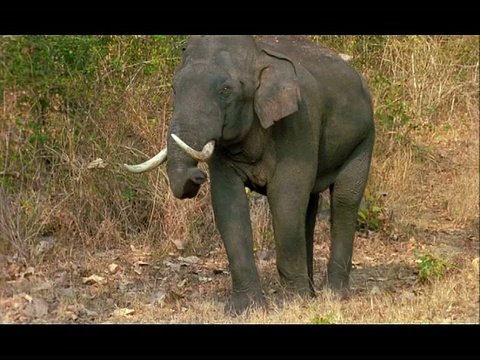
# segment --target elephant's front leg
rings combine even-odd
[[[240,314],[252,306],[265,306],[265,301],[262,291],[254,257],[252,228],[250,218],[248,201],[243,183],[233,169],[218,162],[213,161],[209,166],[210,170],[212,203],[217,227],[221,235],[227,253],[232,280],[232,296],[225,308],[226,312],[232,315]]]
[[[281,180],[273,182],[268,189],[268,198],[272,215],[276,246],[276,255],[277,267],[280,277],[281,282],[287,292],[290,291],[305,296],[310,296],[314,295],[313,286],[309,279],[307,261],[306,220],[310,191],[308,184],[303,184],[292,177],[283,177]]]

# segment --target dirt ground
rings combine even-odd
[[[182,256],[181,249],[162,257],[149,246],[131,245],[92,254],[77,252],[65,254],[54,253],[57,259],[65,259],[52,266],[48,260],[55,247],[45,251],[45,260],[35,267],[23,265],[14,258],[1,256],[2,283],[0,293],[0,322],[5,323],[137,323],[278,322],[278,317],[269,318],[268,313],[284,313],[281,322],[293,323],[372,322],[402,322],[402,311],[394,316],[377,312],[366,318],[363,308],[369,308],[373,299],[386,308],[392,303],[418,307],[420,314],[432,301],[423,294],[448,290],[454,294],[456,288],[467,283],[475,301],[467,306],[459,299],[452,298],[452,303],[437,316],[426,310],[427,318],[413,320],[428,323],[442,322],[479,323],[478,282],[478,228],[467,231],[448,230],[417,233],[407,241],[395,241],[383,233],[356,234],[350,299],[341,302],[353,312],[340,320],[331,313],[316,319],[312,311],[304,311],[311,320],[289,316],[285,306],[304,307],[306,303],[315,308],[332,300],[322,295],[314,300],[298,300],[286,298],[280,287],[276,271],[274,250],[262,249],[256,251],[258,269],[261,275],[264,291],[270,305],[269,311],[262,315],[231,318],[223,315],[223,307],[230,291],[230,279],[225,252],[217,238],[209,247],[198,249],[196,255]],[[420,282],[418,266],[419,253],[448,254],[449,263],[454,264],[443,273],[440,281]],[[329,244],[326,235],[328,228],[327,221],[319,219],[316,231],[315,256],[315,283],[320,284],[329,252]],[[52,239],[44,238],[42,242],[46,248]],[[413,321],[407,315],[404,322]]]

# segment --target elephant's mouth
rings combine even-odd
[[[186,169],[178,169],[177,171],[173,170],[170,175],[170,185],[173,193],[175,197],[181,199],[188,198],[192,198],[197,195],[201,185],[206,181],[207,177],[206,173],[196,167],[191,167]]]
[[[188,167],[183,166],[174,168],[169,172],[170,184],[174,196],[180,199],[195,197],[199,191],[200,185],[206,181],[207,175],[195,166],[186,166]],[[201,151],[194,150],[176,135],[172,133],[171,136],[177,144],[192,161],[199,162],[205,162],[209,160],[213,153],[216,141],[212,140],[205,145]]]

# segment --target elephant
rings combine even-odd
[[[267,197],[274,231],[276,263],[281,285],[287,294],[298,294],[305,298],[315,297],[313,277],[313,247],[314,229],[320,194],[329,189],[331,212],[330,225],[331,249],[323,285],[341,294],[349,294],[349,280],[352,263],[353,241],[359,207],[367,182],[375,137],[372,100],[366,80],[335,51],[319,46],[306,36],[290,35],[257,37],[238,35],[196,35],[189,38],[172,83],[173,112],[167,135],[167,146],[150,160],[138,165],[124,165],[129,172],[140,173],[154,168],[167,160],[167,174],[171,190],[177,199],[194,198],[208,175],[197,167],[199,162],[207,163],[210,180],[211,199],[216,226],[221,236],[228,259],[232,285],[231,294],[225,306],[226,314],[239,315],[252,308],[266,308],[266,302],[255,261],[247,188]]]

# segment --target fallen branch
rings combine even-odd
[[[0,171],[0,176],[8,176],[18,178],[20,177],[20,173],[15,171],[7,172],[9,171]]]

